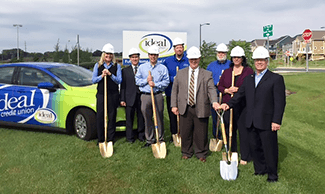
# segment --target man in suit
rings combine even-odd
[[[127,67],[122,70],[122,80],[120,94],[121,94],[120,98],[121,100],[120,104],[125,107],[126,113],[126,138],[129,143],[134,143],[135,139],[135,134],[133,130],[133,126],[135,111],[137,114],[137,136],[140,141],[145,141],[144,129],[145,131],[144,120],[141,110],[141,96],[139,88],[135,83],[135,75],[139,66],[139,60],[140,52],[135,48],[131,48],[129,52],[130,62],[131,60],[131,66]]]
[[[255,74],[246,77],[243,84],[231,100],[226,104],[221,105],[222,109],[226,110],[237,105],[242,99],[246,99],[246,106],[247,110],[246,119],[246,127],[249,132],[250,149],[251,148],[255,172],[254,175],[261,175],[268,174],[267,182],[274,182],[278,181],[278,175],[277,171],[278,163],[278,145],[277,132],[280,128],[286,103],[284,78],[282,76],[272,72],[267,69],[268,64],[269,52],[263,47],[259,47],[252,53],[256,70]]]
[[[168,86],[165,90],[166,99],[167,105],[167,109],[169,117],[170,123],[170,127],[171,137],[170,142],[173,142],[173,138],[172,140],[173,135],[177,134],[177,116],[172,113],[170,103],[172,86],[174,81],[174,77],[176,76],[177,72],[177,68],[178,66],[179,70],[189,66],[188,60],[185,53],[184,52],[184,44],[185,44],[183,40],[178,37],[174,39],[173,44],[174,49],[175,53],[174,55],[169,57],[165,60],[163,64],[167,67],[169,74],[170,82]]]
[[[195,156],[201,161],[205,163],[208,151],[208,124],[210,113],[210,103],[216,111],[219,106],[217,102],[217,92],[212,77],[212,73],[202,68],[199,68],[199,64],[201,55],[199,49],[195,47],[191,47],[187,52],[187,56],[189,60],[190,66],[179,71],[174,79],[174,83],[172,88],[171,101],[172,112],[176,115],[180,114],[180,123],[182,143],[181,145],[182,159],[189,159],[193,154],[193,145],[194,147]]]

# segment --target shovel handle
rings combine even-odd
[[[151,92],[152,106],[153,110],[154,122],[155,128],[156,138],[157,144],[159,144],[159,140],[158,127],[157,121],[156,110],[154,95],[153,91],[153,87],[151,85]],[[151,71],[149,71],[149,75],[151,75]]]
[[[105,144],[106,146],[107,138],[107,79],[105,74],[104,79],[104,128],[105,140]]]

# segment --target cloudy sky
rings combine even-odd
[[[263,25],[274,24],[274,34],[272,40],[284,35],[294,36],[301,33],[307,28],[320,31],[320,27],[325,26],[325,0],[319,0],[245,0],[162,0],[158,1],[154,0],[59,0],[52,1],[39,0],[0,0],[0,51],[17,47],[17,29],[12,24],[20,24],[24,25],[19,30],[19,47],[28,52],[41,52],[52,51],[59,38],[61,50],[66,47],[70,48],[76,44],[78,33],[80,38],[81,49],[100,50],[104,44],[109,42],[114,45],[116,51],[121,52],[123,43],[122,34],[123,30],[171,32],[187,32],[188,46],[199,46],[199,34],[200,24],[210,22],[210,26],[202,26],[202,40],[209,42],[214,42],[218,44],[222,42],[228,43],[232,39],[249,41],[263,38]]]

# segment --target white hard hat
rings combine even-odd
[[[111,53],[114,54],[114,47],[109,43],[108,43],[104,45],[102,51],[103,52],[107,53]]]
[[[187,54],[187,58],[190,59],[196,59],[201,57],[201,55],[200,51],[197,47],[193,46],[189,49],[188,48]]]
[[[216,51],[219,52],[228,52],[228,48],[227,47],[224,43],[221,43],[217,46]]]
[[[132,57],[130,56],[135,54],[140,55],[139,51],[135,48],[131,48],[129,51],[129,57]]]
[[[243,48],[239,46],[234,47],[231,51],[231,52],[230,56],[233,57],[240,57],[245,56],[245,53]]]
[[[159,49],[157,45],[151,45],[148,50],[148,53],[151,54],[159,54]]]
[[[256,48],[253,53],[252,58],[255,59],[264,59],[269,58],[269,54],[268,50],[264,47],[262,46],[260,46]]]
[[[178,45],[184,45],[184,43],[182,39],[178,37],[176,37],[173,41],[173,45],[174,47]]]

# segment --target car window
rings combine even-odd
[[[15,67],[3,67],[5,68],[1,68],[0,71],[0,83],[11,84],[12,84],[12,79]]]
[[[85,68],[74,65],[70,65],[72,66],[64,66],[60,67],[50,68],[48,70],[58,77],[63,81],[69,85],[72,86],[86,86],[91,85],[93,84],[91,78],[92,80],[92,72],[89,70]]]
[[[50,76],[44,72],[41,71],[33,68],[22,67],[20,70],[20,71],[18,79],[18,84],[22,85],[35,86],[42,82],[49,82],[55,85],[55,86],[59,84]]]

